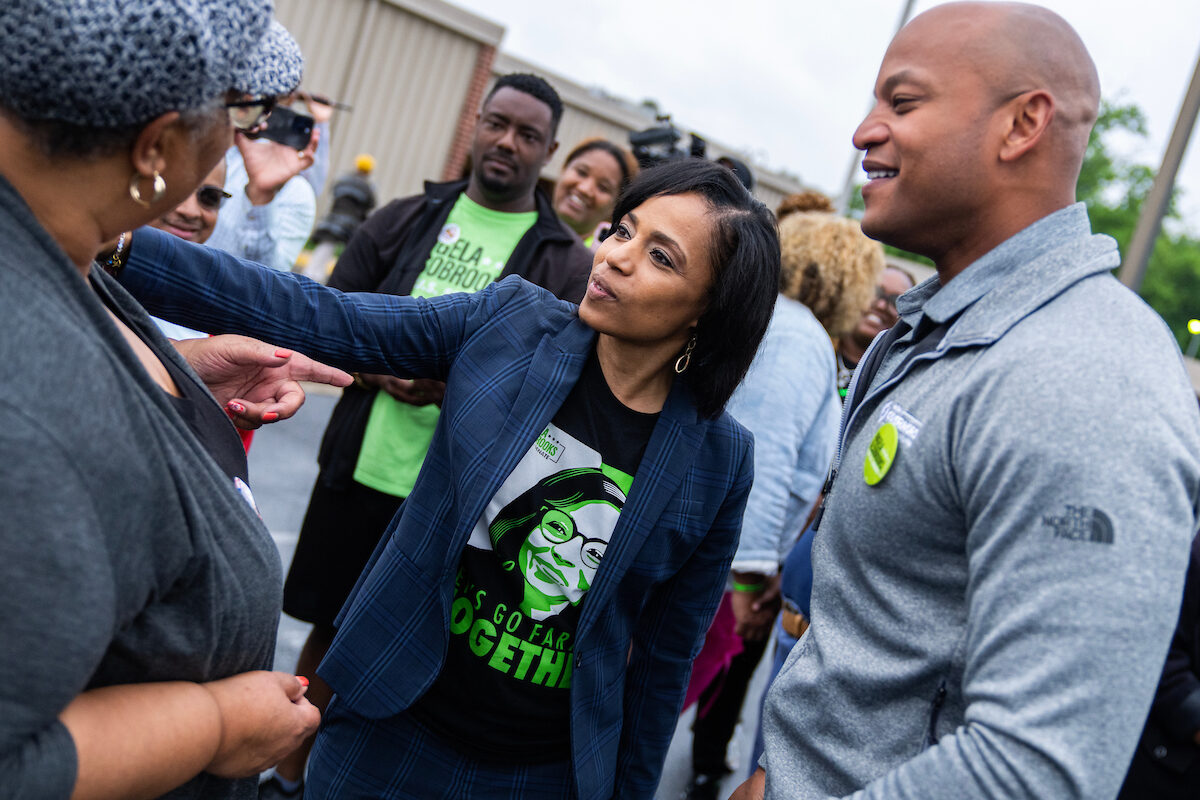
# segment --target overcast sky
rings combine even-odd
[[[852,155],[850,136],[867,108],[879,62],[898,21],[904,0],[736,0],[716,6],[687,0],[608,0],[602,3],[537,0],[451,0],[506,27],[502,50],[579,82],[637,101],[652,97],[682,127],[692,127],[775,168],[787,169],[810,185],[834,195],[841,190]],[[1097,62],[1105,98],[1139,104],[1147,114],[1151,136],[1143,143],[1121,142],[1125,155],[1157,168],[1200,50],[1200,0],[1042,0],[1075,26]],[[1200,236],[1200,139],[1194,134],[1178,181],[1185,191],[1183,206],[1188,230]],[[915,14],[939,4],[941,0],[917,0]]]

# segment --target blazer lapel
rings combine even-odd
[[[585,601],[576,638],[577,642],[584,636],[601,610],[605,608],[628,568],[641,550],[645,540],[655,528],[667,504],[676,493],[684,476],[691,466],[702,441],[707,425],[698,418],[689,393],[681,381],[676,381],[652,434],[634,478],[627,501],[621,512],[596,580]]]
[[[560,407],[579,378],[594,338],[594,332],[577,319],[556,334],[544,336],[540,341],[524,374],[525,378],[511,411],[503,423],[471,500],[471,506],[461,515],[456,539],[463,545],[489,502]],[[454,547],[456,554],[462,547]]]

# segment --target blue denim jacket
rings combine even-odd
[[[754,479],[743,522],[741,539],[734,561],[734,569],[773,574],[797,538],[822,485],[834,453],[841,406],[837,391],[835,355],[829,336],[806,306],[780,295],[770,325],[746,377],[727,405],[727,411],[755,435]]]

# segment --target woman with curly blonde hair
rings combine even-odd
[[[810,191],[787,196],[781,203],[777,211],[782,253],[781,294],[806,305],[834,340],[851,331],[873,298],[875,285],[885,266],[883,247],[863,234],[857,220],[834,215],[831,201],[823,195]]]

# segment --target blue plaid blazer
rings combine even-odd
[[[441,417],[419,478],[341,614],[337,636],[318,672],[352,711],[373,719],[400,713],[425,692],[440,671],[447,647],[454,577],[469,534],[486,505],[565,400],[594,344],[595,333],[578,319],[576,307],[513,275],[475,294],[424,299],[380,294],[343,294],[297,276],[263,268],[149,229],[139,230],[121,282],[155,314],[213,333],[238,332],[286,346],[347,369],[440,379],[448,382]],[[676,383],[656,424],[578,625],[570,700],[572,763],[580,800],[653,797],[681,706],[688,677],[724,588],[752,478],[752,436],[726,413],[713,420],[699,418],[683,382]]]

